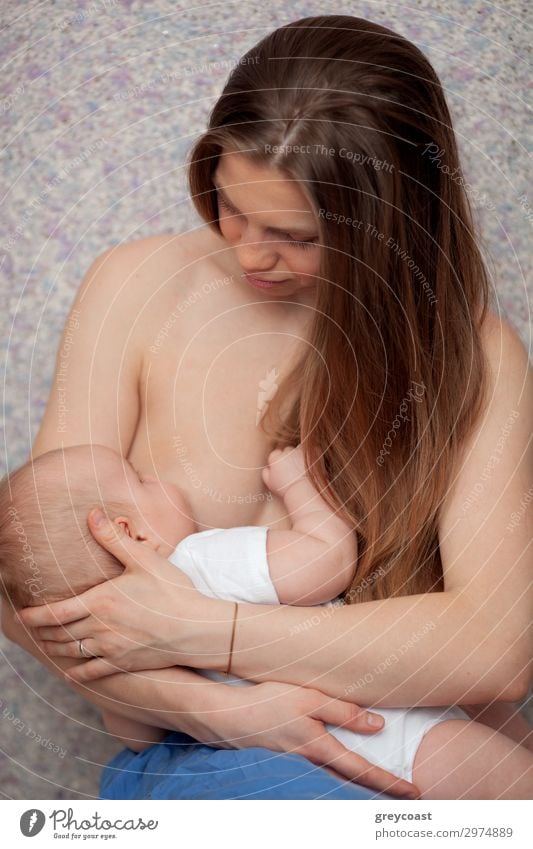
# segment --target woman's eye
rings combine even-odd
[[[230,207],[220,194],[219,196],[218,194],[218,200],[219,204],[223,207],[229,212],[234,215],[237,215],[237,211]]]
[[[312,247],[318,244],[316,240],[305,241],[301,241],[290,239],[289,242],[290,245],[300,247],[298,248],[307,249]]]
[[[303,249],[309,249],[317,244],[317,239],[306,241],[294,239],[287,234],[285,237],[284,241],[290,245]],[[228,211],[231,215],[236,215],[240,214],[228,204],[220,194],[217,195],[219,204]]]

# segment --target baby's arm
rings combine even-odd
[[[281,603],[300,605],[314,605],[333,599],[346,589],[353,579],[357,563],[357,542],[355,533],[346,522],[336,515],[314,487],[307,476],[302,448],[298,447],[272,451],[263,473],[264,484],[283,498],[292,522],[292,530],[269,530],[267,536],[267,551],[270,575]]]
[[[101,714],[103,723],[107,731],[112,735],[120,739],[127,747],[136,752],[140,752],[147,748],[156,742],[160,742],[169,732],[163,729],[157,728],[120,715],[107,710],[102,710]]]

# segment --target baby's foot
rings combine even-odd
[[[306,476],[306,470],[303,451],[300,444],[296,447],[287,447],[283,449],[275,449],[268,455],[267,464],[263,471],[263,480],[270,490],[277,493],[281,496],[297,481]]]

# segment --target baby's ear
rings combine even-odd
[[[129,518],[124,516],[119,516],[113,519],[113,523],[121,526],[126,534],[130,537],[136,540],[142,542],[146,542],[147,538],[144,534],[136,532]]]
[[[117,525],[123,528],[124,532],[131,537],[132,535],[130,526],[130,522],[128,518],[124,516],[118,516],[113,519],[112,522]]]

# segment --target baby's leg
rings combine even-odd
[[[432,727],[423,737],[416,754],[413,769],[413,783],[421,790],[421,799],[533,799],[533,753],[501,733],[475,721],[454,719],[444,721]]]
[[[533,753],[533,727],[522,713],[519,705],[506,702],[494,702],[488,705],[460,705],[461,709],[467,713],[470,718],[499,731],[506,736],[519,743]]]

